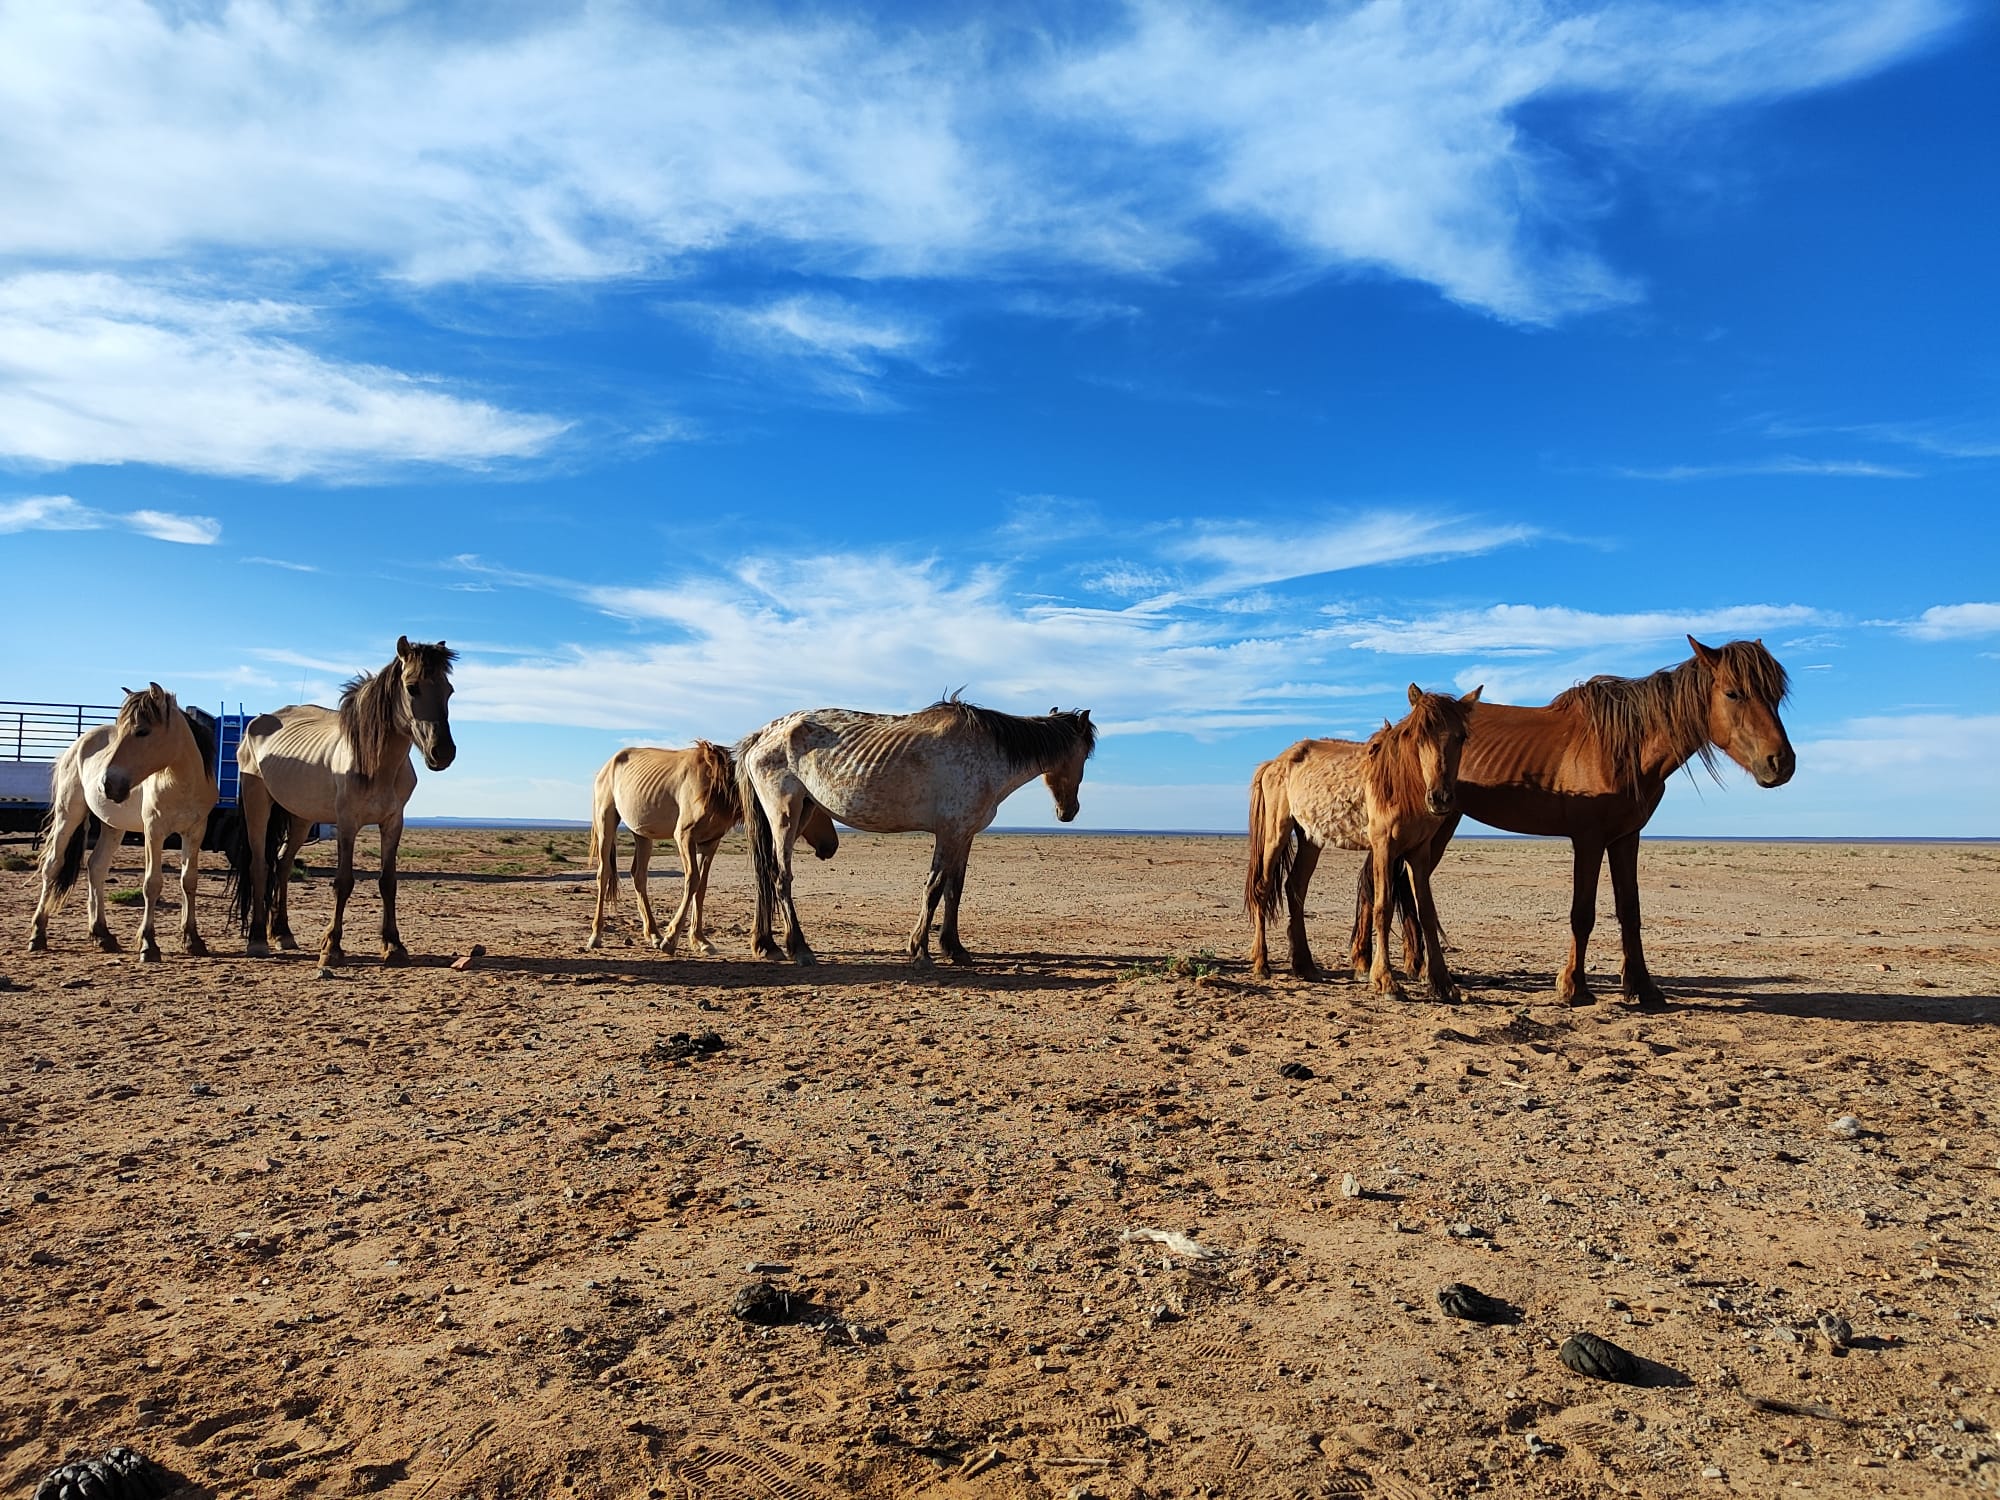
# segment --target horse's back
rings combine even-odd
[[[1594,836],[1643,826],[1653,803],[1621,791],[1590,739],[1581,712],[1567,705],[1526,706],[1481,703],[1473,706],[1457,784],[1457,804],[1467,816],[1497,829],[1530,835],[1572,837],[1583,831]]]
[[[1299,741],[1268,764],[1284,779],[1292,817],[1312,841],[1322,847],[1361,849],[1369,848],[1365,745],[1351,740],[1311,739]]]
[[[352,784],[358,770],[355,755],[341,732],[338,712],[318,705],[291,705],[258,716],[246,726],[236,754],[241,772],[262,778],[273,800],[291,813],[318,822],[335,822],[339,816],[340,782]],[[379,794],[367,800],[400,807],[414,789],[416,778],[406,754],[372,790]],[[375,810],[376,817],[389,807]]]

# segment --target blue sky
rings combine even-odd
[[[422,782],[413,814],[584,817],[594,768],[619,744],[733,738],[792,707],[915,708],[950,689],[1015,712],[1088,705],[1106,732],[1085,788],[1082,827],[1239,828],[1251,766],[1304,734],[1360,734],[1398,711],[1409,680],[1533,703],[1594,672],[1639,673],[1686,657],[1684,638],[1763,637],[1793,673],[1798,777],[1783,790],[1679,780],[1653,826],[1675,834],[2000,835],[2000,585],[1993,506],[2000,456],[1999,27],[1982,7],[1937,0],[1754,3],[784,6],[78,3],[0,6],[0,696],[101,701],[149,677],[209,705],[330,701],[342,677],[387,662],[398,633],[458,646],[457,765]],[[1000,821],[1048,823],[1047,795],[1029,788]]]

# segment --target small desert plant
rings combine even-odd
[[[24,872],[34,868],[34,861],[26,856],[11,852],[0,857],[0,871],[13,872]]]
[[[569,856],[560,849],[554,837],[545,840],[544,851],[548,858],[557,863],[570,863]]]
[[[127,906],[141,903],[143,899],[143,890],[135,888],[110,891],[105,899],[112,904]]]
[[[1190,979],[1198,981],[1211,977],[1220,971],[1220,963],[1213,948],[1205,946],[1193,953],[1166,957],[1150,963],[1136,964],[1127,970],[1124,977],[1132,981],[1142,981],[1172,979]]]

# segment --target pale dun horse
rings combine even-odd
[[[335,825],[337,837],[334,914],[321,942],[320,963],[328,967],[346,961],[341,942],[345,908],[354,885],[354,848],[361,828],[378,825],[381,845],[382,960],[389,965],[408,961],[396,922],[396,868],[405,807],[418,781],[408,756],[414,744],[434,772],[451,766],[456,752],[448,720],[451,666],[457,655],[443,644],[414,644],[399,637],[396,659],[375,673],[358,676],[344,686],[337,709],[295,704],[257,717],[246,728],[239,748],[240,800],[248,848],[231,856],[247,855],[249,897],[238,868],[235,906],[248,931],[248,953],[268,955],[267,924],[283,949],[295,948],[286,909],[289,877],[300,847],[315,822]],[[272,851],[282,831],[282,850]]]
[[[631,875],[641,919],[643,940],[671,956],[692,914],[692,948],[705,955],[715,952],[704,928],[705,893],[718,846],[725,835],[742,821],[742,805],[730,752],[704,739],[685,750],[633,746],[615,753],[600,770],[594,783],[591,858],[597,873],[596,905],[586,949],[601,948],[607,916],[616,906],[618,829],[621,822],[634,833]],[[664,934],[657,925],[648,892],[648,868],[655,840],[673,839],[684,872],[682,898]],[[838,848],[838,832],[823,809],[810,805],[802,832],[821,860],[831,859]]]
[[[180,836],[181,940],[189,956],[207,956],[196,922],[199,856],[209,814],[217,799],[214,722],[198,710],[182,710],[173,695],[152,682],[144,691],[128,693],[114,723],[88,730],[61,754],[53,771],[50,809],[42,831],[40,896],[34,913],[30,952],[46,951],[48,918],[59,910],[80,869],[88,824],[93,814],[103,825],[89,859],[87,894],[91,936],[103,952],[121,950],[104,914],[106,874],[125,831],[143,831],[145,839],[144,911],[139,934],[142,962],[162,960],[154,928],[164,882],[164,848],[169,834]]]
[[[1409,685],[1410,713],[1365,741],[1305,740],[1258,767],[1252,779],[1245,903],[1253,918],[1252,973],[1267,979],[1266,926],[1283,900],[1289,907],[1288,936],[1293,972],[1308,979],[1320,976],[1305,934],[1305,898],[1322,849],[1330,847],[1371,851],[1379,884],[1386,881],[1409,850],[1424,846],[1455,809],[1455,786],[1471,708],[1482,692],[1478,687],[1460,698],[1428,693]],[[1429,958],[1427,973],[1432,997],[1447,1002],[1460,997],[1443,960],[1441,935],[1427,878],[1414,881],[1418,914]],[[1388,966],[1386,934],[1390,907],[1386,891],[1378,897],[1376,925],[1380,933],[1367,973],[1373,990],[1401,998],[1405,994]],[[1361,977],[1364,954],[1358,939],[1349,955],[1355,977]]]
[[[905,946],[913,964],[930,964],[930,924],[943,902],[940,947],[954,964],[972,961],[959,936],[958,917],[970,847],[1009,794],[1040,775],[1051,790],[1060,822],[1077,816],[1079,787],[1097,736],[1086,709],[1025,718],[965,703],[954,695],[912,715],[892,716],[840,709],[801,711],[777,719],[736,746],[740,793],[749,830],[757,895],[753,948],[758,957],[781,957],[773,935],[773,910],[781,909],[788,924],[783,952],[802,965],[816,961],[803,935],[792,895],[792,852],[810,803],[817,803],[842,824],[868,832],[928,831],[934,835],[933,859],[918,920]]]

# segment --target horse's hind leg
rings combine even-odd
[[[408,962],[408,953],[400,937],[396,912],[398,851],[404,820],[401,811],[397,810],[383,818],[379,825],[380,836],[381,866],[378,881],[382,906],[381,953],[383,964],[398,967]]]
[[[641,921],[642,939],[647,946],[658,949],[663,947],[662,937],[650,899],[649,875],[651,854],[654,848],[654,839],[634,832],[634,851],[630,873]]]
[[[1573,841],[1573,887],[1571,913],[1572,944],[1568,958],[1557,980],[1558,1001],[1572,1006],[1583,1006],[1595,1003],[1595,996],[1589,988],[1585,968],[1588,941],[1595,923],[1597,885],[1604,856],[1603,846],[1581,841]]]
[[[109,870],[123,839],[123,831],[106,823],[100,829],[97,842],[90,854],[87,865],[87,910],[90,922],[90,934],[100,950],[109,953],[122,952],[122,946],[110,929],[105,909],[105,885]]]
[[[1317,980],[1323,977],[1310,949],[1305,922],[1306,898],[1310,882],[1321,854],[1320,847],[1300,829],[1298,843],[1286,884],[1288,911],[1288,939],[1291,967],[1296,976],[1309,980]]]
[[[1412,853],[1406,863],[1417,913],[1416,920],[1426,959],[1422,972],[1433,998],[1444,1003],[1454,1003],[1461,999],[1461,994],[1450,973],[1443,954],[1441,930],[1424,849],[1420,847]],[[1410,929],[1411,918],[1406,912],[1406,950],[1412,939]],[[1413,982],[1420,976],[1413,963],[1410,967]]]
[[[598,811],[594,842],[597,859],[596,878],[596,900],[589,934],[583,946],[587,950],[601,949],[607,916],[615,914],[617,874],[616,864],[618,819],[615,803],[610,809],[608,830],[603,810]]]
[[[699,846],[694,839],[694,822],[684,815],[676,825],[675,842],[683,875],[681,896],[668,926],[656,945],[669,956],[675,952],[684,929],[692,913],[696,913],[697,948],[705,951],[705,941],[699,937],[698,897],[698,882],[704,877],[700,866]]]
[[[290,814],[283,809],[276,809],[276,814],[288,819],[276,863],[275,894],[271,909],[271,935],[281,949],[288,951],[297,950],[298,944],[289,924],[289,888],[298,859],[313,826],[310,819]]]
[[[271,907],[273,873],[269,870],[267,855],[270,818],[284,814],[274,804],[263,777],[245,772],[239,778],[239,808],[248,849],[248,870],[238,873],[238,880],[246,879],[250,882],[251,898],[245,951],[251,956],[269,956],[267,929]]]
[[[180,881],[182,899],[180,932],[183,951],[192,957],[208,957],[208,950],[198,931],[196,913],[196,902],[199,880],[199,857],[208,815],[205,811],[180,833],[182,839]]]
[[[786,954],[797,964],[808,967],[817,963],[816,955],[804,937],[793,893],[793,858],[803,816],[804,798],[803,791],[787,800],[780,827],[777,832],[779,860],[778,899],[786,915],[787,928],[784,946]]]
[[[712,955],[715,951],[714,945],[707,936],[705,928],[705,904],[706,890],[720,842],[720,838],[695,846],[694,855],[698,869],[692,884],[692,920],[691,947],[704,955]]]

